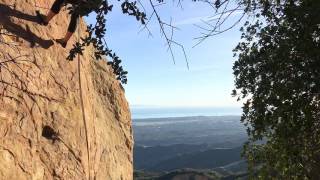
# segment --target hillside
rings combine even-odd
[[[86,50],[80,60],[80,81],[77,61],[70,62],[65,59],[77,38],[77,34],[73,37],[65,50],[51,40],[63,36],[69,21],[66,9],[51,21],[47,27],[41,26],[36,23],[35,10],[46,12],[54,0],[41,1],[35,0],[0,0],[0,180],[7,180],[78,179],[132,179],[133,170],[132,163],[132,157],[133,143],[130,112],[123,89],[105,62],[95,60],[92,49]],[[84,35],[85,23],[81,21],[81,35]],[[81,97],[79,83],[83,92]]]
[[[150,170],[164,171],[168,171],[176,169],[186,168],[203,169],[217,168],[218,167],[227,165],[241,160],[240,154],[242,149],[240,146],[239,148],[229,149],[212,149],[190,153],[185,153],[160,162],[149,169],[152,169]]]
[[[247,140],[246,132],[239,120],[240,116],[188,116],[186,117],[150,118],[140,119],[133,119],[133,125],[135,137],[134,156],[134,179],[139,180],[173,180],[221,180],[248,179],[247,174],[247,164],[245,160],[241,158],[242,145]]]
[[[139,171],[135,171],[134,175],[134,179],[137,180],[244,180],[248,179],[248,174],[246,173],[236,173],[238,174],[232,173],[220,173],[219,171],[213,170],[205,170],[185,169],[179,169],[181,170],[176,170],[174,171],[161,173],[151,172]]]

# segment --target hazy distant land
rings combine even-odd
[[[135,140],[134,155],[134,167],[137,172],[156,172],[160,173],[171,172],[177,172],[177,170],[181,173],[179,169],[191,168],[197,171],[203,170],[207,170],[218,173],[222,177],[228,176],[245,172],[246,168],[246,163],[240,156],[243,144],[247,139],[245,127],[240,122],[240,116],[196,116],[192,117],[157,118],[133,119],[134,136]]]

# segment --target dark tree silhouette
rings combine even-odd
[[[245,11],[254,14],[255,20],[247,21],[242,28],[242,40],[235,49],[235,55],[238,59],[233,66],[236,89],[232,94],[246,101],[243,107],[242,121],[247,127],[249,141],[245,146],[244,155],[248,161],[251,172],[257,169],[258,175],[253,179],[320,179],[320,153],[320,75],[320,0],[284,0],[272,1],[246,0]]]

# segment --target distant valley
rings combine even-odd
[[[164,118],[142,119],[133,120],[135,144],[134,151],[134,167],[136,171],[135,175],[135,179],[156,179],[179,171],[179,176],[183,177],[188,174],[196,176],[195,172],[205,171],[216,175],[214,179],[229,178],[235,175],[240,176],[246,173],[246,163],[241,157],[242,145],[247,139],[245,128],[239,121],[239,116],[197,116],[193,117]],[[188,171],[182,170],[187,168]]]

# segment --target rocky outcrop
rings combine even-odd
[[[69,20],[65,8],[47,27],[36,25],[35,10],[47,11],[53,0],[0,0],[0,129],[0,180],[29,180],[74,179],[78,180],[85,179],[109,180],[132,179],[132,151],[133,143],[130,114],[128,104],[125,98],[123,89],[105,62],[93,60],[93,51],[87,48],[80,60],[80,73],[83,95],[81,100],[79,85],[79,71],[77,61],[67,61],[66,58],[72,45],[78,37],[75,35],[65,50],[58,45],[53,43],[52,39],[63,37]],[[84,32],[85,26],[82,20],[80,27]],[[82,111],[82,101],[84,112]],[[86,122],[87,132],[85,127]]]

